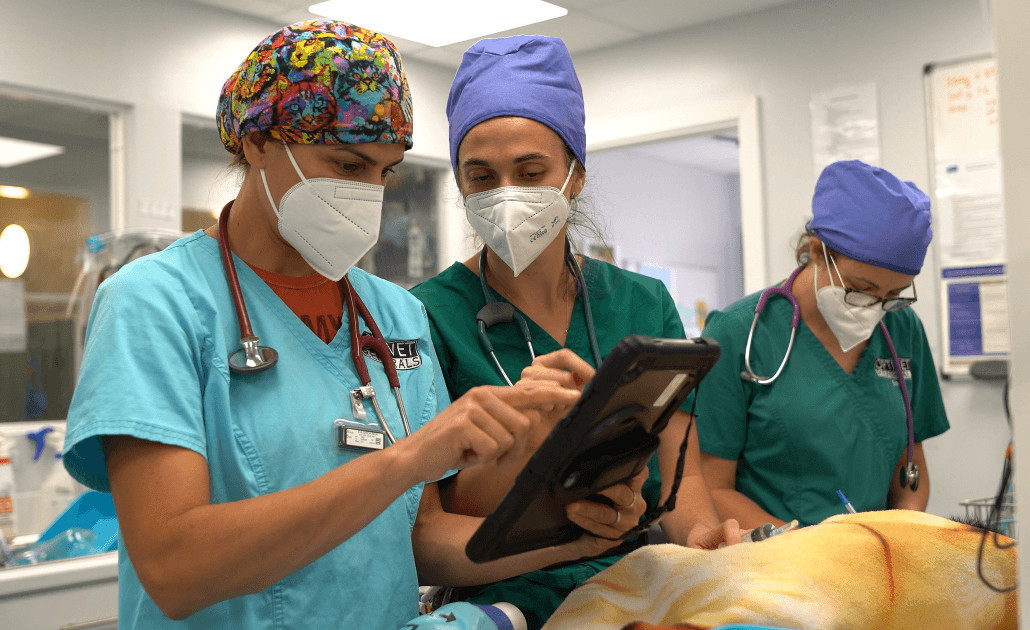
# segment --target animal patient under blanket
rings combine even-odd
[[[834,516],[816,525],[792,531],[755,544],[741,544],[708,552],[671,545],[650,545],[637,550],[577,588],[548,621],[543,630],[678,628],[698,630],[733,624],[757,624],[798,630],[1000,630],[1017,628],[1017,590],[999,594],[985,585],[977,575],[977,556],[982,530],[921,512],[894,510]],[[1000,550],[989,535],[984,548],[983,575],[998,588],[1014,585],[1016,578],[1016,549],[1011,539],[999,535]]]

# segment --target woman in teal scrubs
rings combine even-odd
[[[846,511],[836,492],[840,489],[858,511],[894,508],[925,510],[931,485],[921,442],[949,429],[932,356],[921,321],[908,305],[915,301],[914,277],[920,272],[932,234],[928,197],[913,186],[880,169],[853,161],[835,163],[826,168],[818,180],[813,201],[813,218],[796,251],[800,269],[790,289],[799,304],[801,320],[791,353],[780,375],[768,386],[744,380],[746,344],[760,294],[751,295],[708,317],[704,334],[720,341],[722,356],[697,393],[697,419],[704,473],[720,512],[749,527],[798,519],[805,526]],[[787,350],[792,318],[791,304],[783,296],[772,296],[756,324],[750,351],[751,371],[765,377],[776,373]],[[908,431],[906,413],[891,352],[878,325],[881,319],[895,345],[911,400],[914,429],[914,461],[920,473],[917,488],[901,487],[901,470],[908,462]]]
[[[223,210],[224,223],[181,239],[162,252],[131,263],[101,285],[91,314],[81,373],[69,415],[64,463],[74,477],[98,490],[112,492],[119,520],[119,627],[131,629],[196,628],[398,628],[417,615],[418,578],[452,584],[484,583],[597,552],[613,544],[589,535],[567,545],[480,565],[469,562],[462,549],[482,520],[443,513],[435,481],[464,466],[505,456],[520,442],[541,410],[574,402],[577,394],[559,387],[475,388],[451,405],[421,305],[403,289],[352,267],[378,238],[384,180],[412,144],[410,92],[394,45],[379,34],[341,22],[317,21],[288,26],[260,43],[226,83],[219,102],[218,119],[222,142],[246,171],[238,197]],[[350,281],[394,354],[403,402],[413,433],[409,438],[381,362],[352,357],[343,279]],[[379,451],[339,446],[335,420],[360,421],[350,396],[361,385],[357,365],[367,365],[385,423],[399,439]],[[278,353],[278,363],[259,373],[238,373],[226,359],[241,346],[241,335],[217,238],[226,236],[254,332]],[[612,538],[621,533],[593,503],[569,513],[570,518],[595,534]],[[622,484],[607,495],[614,502],[628,502],[640,485]],[[374,430],[380,426],[369,400],[360,401]],[[369,317],[361,316],[360,331],[374,328]],[[326,339],[318,334],[326,325],[335,328]]]
[[[448,98],[451,160],[471,224],[486,244],[482,252],[412,289],[425,306],[445,379],[452,397],[484,384],[501,385],[524,376],[560,379],[577,391],[591,378],[598,363],[627,334],[682,338],[685,332],[671,297],[662,282],[578,255],[571,260],[567,226],[584,220],[576,199],[586,183],[583,95],[568,52],[561,39],[522,36],[479,41],[465,53]],[[461,594],[474,603],[511,602],[523,611],[531,628],[539,628],[574,587],[625,555],[627,546],[613,554],[539,571]],[[443,489],[448,510],[471,515],[488,514],[512,485],[515,477],[561,415],[553,414],[534,428],[521,456],[466,469]],[[677,497],[677,509],[663,518],[662,527],[671,542],[698,547],[712,547],[741,536],[734,522],[720,524],[700,472],[695,441]],[[655,506],[669,491],[690,415],[678,410],[665,431],[640,496],[606,509],[610,524],[634,519],[626,511],[631,504]],[[499,364],[483,349],[477,326],[477,314],[489,301],[509,302],[527,322],[533,349],[539,358],[535,363],[520,326],[515,322],[491,326],[487,332]],[[597,350],[592,348],[584,293],[589,293]],[[582,266],[584,288],[573,269]],[[480,273],[487,285],[485,296]]]

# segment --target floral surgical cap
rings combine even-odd
[[[340,21],[316,20],[291,25],[269,36],[254,49],[224,84],[218,103],[217,118],[222,143],[231,154],[240,152],[244,135],[256,131],[264,132],[278,140],[296,144],[403,143],[408,150],[412,147],[412,107],[410,89],[402,68],[400,56],[393,43],[380,34]]]

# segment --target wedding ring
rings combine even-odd
[[[619,523],[621,519],[621,512],[618,510],[616,510],[616,518],[614,522],[609,526],[612,527],[616,527]]]

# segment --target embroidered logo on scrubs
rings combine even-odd
[[[874,369],[877,376],[884,378],[893,380],[897,386],[897,376],[895,366],[893,360],[888,357],[887,359],[876,357]],[[911,366],[911,358],[899,358],[906,381],[912,379]]]
[[[410,370],[418,368],[422,365],[422,360],[417,347],[418,339],[408,340],[387,341],[395,366],[396,370]],[[364,356],[380,363],[379,356],[366,347],[363,351]],[[370,335],[366,331],[364,335]]]

